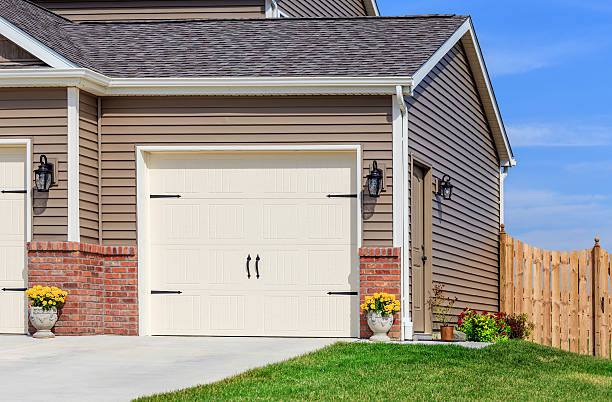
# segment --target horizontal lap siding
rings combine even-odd
[[[95,244],[99,243],[98,236],[98,155],[97,98],[87,93],[81,92],[79,110],[80,114],[79,125],[79,174],[80,178],[79,189],[80,201],[79,199],[80,225],[80,229],[81,241]]]
[[[46,66],[46,64],[14,44],[14,43],[10,41],[2,36],[0,36],[0,69],[30,68],[35,68],[37,67]]]
[[[18,89],[0,89],[0,139],[30,139],[32,144],[32,171],[38,167],[41,154],[46,154],[49,160],[54,159],[58,162],[58,186],[54,187],[47,193],[41,193],[33,192],[33,225],[32,232],[34,241],[57,240],[66,240],[67,234],[67,92],[65,88],[51,89],[34,89],[20,88]]]
[[[104,98],[102,102],[102,182],[103,244],[136,244],[136,195],[135,146],[140,145],[329,145],[362,145],[364,181],[372,162],[375,158],[385,169],[387,187],[385,193],[374,203],[367,199],[364,206],[363,235],[363,247],[375,246],[390,247],[392,243],[392,205],[391,170],[392,152],[391,97],[336,97],[332,96],[316,97],[252,97],[244,98],[218,97]]]
[[[325,17],[348,16],[366,16],[367,12],[362,0],[283,0],[279,2],[280,9],[290,17]]]
[[[214,18],[257,18],[265,16],[264,0],[235,0],[230,2],[219,0],[190,0],[158,1],[154,0],[144,1],[119,1],[115,0],[81,1],[60,1],[48,0],[34,2],[74,21],[148,20],[165,19],[191,19]]]
[[[434,176],[441,178],[445,173],[450,176],[455,187],[451,201],[433,199],[433,281],[443,283],[449,295],[459,297],[454,313],[458,314],[463,307],[494,311],[498,310],[498,275],[499,269],[498,252],[499,214],[499,163],[492,137],[463,48],[457,44],[416,89],[414,98],[410,99],[409,116],[410,148],[415,156],[433,165]]]

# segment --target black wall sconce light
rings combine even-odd
[[[55,184],[54,169],[53,163],[49,163],[47,159],[46,155],[41,155],[40,160],[40,164],[34,172],[35,178],[35,184],[37,191],[42,192],[48,192],[51,185]]]
[[[379,169],[377,165],[377,161],[373,161],[372,167],[368,176],[367,177],[367,184],[368,190],[370,197],[377,198],[379,197],[381,192],[383,189],[383,173],[382,169]]]
[[[450,183],[451,179],[449,175],[444,175],[442,179],[443,180],[438,180],[438,189],[437,194],[441,196],[442,198],[446,200],[450,200],[452,195],[453,189],[454,186]]]

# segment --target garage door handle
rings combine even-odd
[[[255,260],[256,261],[255,263],[256,277],[258,280],[260,276],[259,273],[258,266],[260,259],[259,255],[258,254]]]
[[[249,256],[248,254],[246,262],[247,278],[250,279],[251,275],[250,276],[250,271],[249,266],[251,258],[249,253]]]

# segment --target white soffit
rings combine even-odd
[[[479,92],[486,116],[493,134],[501,164],[505,166],[513,166],[515,163],[514,157],[493,90],[488,73],[474,29],[471,19],[469,16],[466,20],[455,32],[417,71],[412,77],[414,81],[412,89],[418,86],[431,71],[452,48],[460,41],[464,45],[468,58]]]
[[[5,37],[18,46],[47,64],[48,65],[54,68],[60,68],[64,69],[69,68],[78,68],[78,66],[66,59],[21,30],[17,28],[2,17],[0,17],[0,35]]]

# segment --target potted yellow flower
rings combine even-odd
[[[58,318],[57,309],[63,306],[68,292],[55,287],[42,286],[38,285],[26,290],[26,294],[31,302],[30,313],[29,315],[30,321],[37,331],[33,336],[35,338],[51,338],[55,336],[51,331]]]
[[[400,301],[396,299],[395,295],[384,293],[376,293],[372,296],[366,296],[365,301],[361,306],[361,310],[366,313],[367,321],[369,328],[372,330],[373,334],[370,340],[377,342],[385,342],[390,340],[387,334],[391,328],[394,320],[393,315],[400,311]]]

